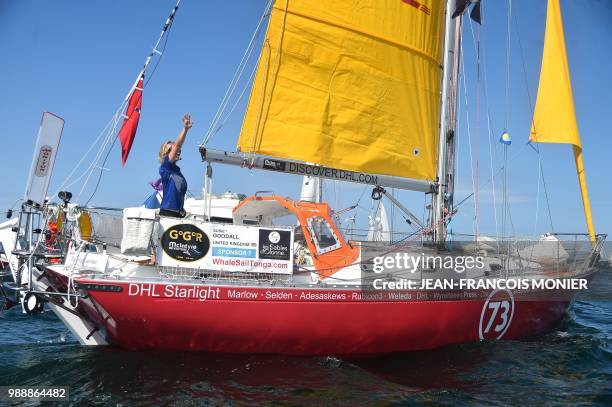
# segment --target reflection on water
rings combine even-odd
[[[269,403],[280,404],[386,404],[390,402],[416,402],[454,405],[471,403],[504,404],[581,403],[612,404],[612,302],[577,302],[568,320],[554,332],[527,340],[465,344],[428,351],[414,352],[348,361],[331,358],[286,357],[263,355],[233,355],[181,352],[130,352],[109,348],[85,348],[78,345],[59,321],[49,313],[36,317],[27,317],[15,307],[0,317],[0,385],[69,385],[73,403],[166,404],[177,400],[191,404],[237,404]]]

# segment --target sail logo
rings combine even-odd
[[[402,2],[411,6],[421,11],[428,16],[431,15],[431,9],[424,4],[416,0],[402,0]]]
[[[163,251],[172,258],[180,261],[191,262],[196,261],[204,257],[208,252],[210,248],[210,240],[204,231],[192,224],[176,224],[165,231],[161,239],[161,246]]]
[[[35,175],[38,177],[42,177],[46,176],[50,166],[50,162],[53,150],[52,146],[45,145],[40,148],[38,157],[36,165]]]
[[[263,166],[264,169],[267,169],[277,171],[285,171],[286,167],[286,163],[284,162],[274,160],[270,159],[264,159]]]

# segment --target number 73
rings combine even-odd
[[[499,324],[494,327],[494,332],[500,332],[505,328],[508,323],[508,313],[510,309],[510,305],[508,301],[505,300],[500,302],[490,302],[487,307],[492,310],[491,316],[485,329],[483,333],[488,333],[490,330],[501,308],[501,312],[500,316],[502,320]]]

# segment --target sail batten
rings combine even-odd
[[[402,0],[337,0],[333,2],[278,0],[273,8],[257,72],[238,143],[238,151],[311,163],[346,170],[432,181],[436,178],[437,138],[439,126],[441,58],[444,5],[442,0],[428,1],[426,12]]]

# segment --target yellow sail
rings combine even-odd
[[[559,0],[549,0],[548,5],[546,28],[540,80],[530,138],[530,142],[566,143],[581,147],[580,138],[576,118],[564,37]]]
[[[548,6],[544,46],[540,79],[530,138],[530,142],[564,143],[573,145],[574,155],[583,202],[587,226],[591,240],[595,241],[595,234],[591,214],[583,162],[581,142],[576,118],[564,37],[562,20],[559,0],[548,0]]]
[[[275,0],[254,83],[238,143],[239,151],[297,160],[345,170],[382,174],[433,181],[436,175],[437,143],[439,124],[441,65],[445,1],[441,0]]]

